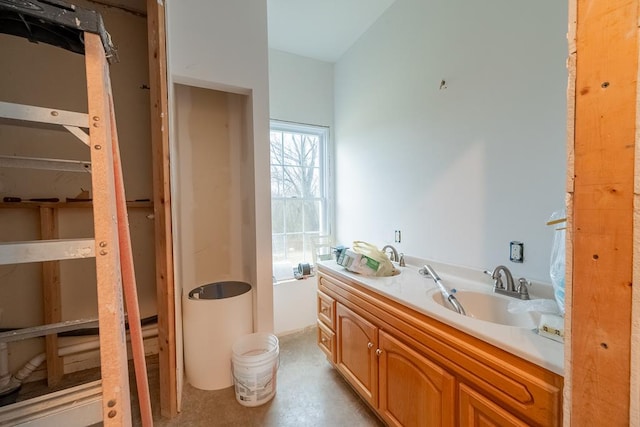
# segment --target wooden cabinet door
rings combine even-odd
[[[388,425],[395,426],[415,426],[426,427],[455,426],[456,382],[454,377],[442,368],[384,331],[379,330],[379,347],[381,351],[379,355],[379,412]]]
[[[459,386],[460,406],[460,427],[525,427],[530,425],[522,421],[512,414],[492,401],[487,397],[479,393],[462,382]]]
[[[317,323],[318,328],[317,335],[317,343],[319,347],[325,354],[329,360],[333,363],[336,361],[335,356],[335,351],[334,351],[336,343],[335,339],[335,333],[328,328],[323,322],[318,320]]]
[[[336,365],[338,369],[366,401],[370,403],[373,407],[377,406],[378,370],[376,351],[378,347],[377,338],[377,327],[341,304],[336,303],[336,316],[337,354]]]
[[[317,292],[317,311],[318,319],[320,320],[327,326],[332,330],[335,330],[335,305],[336,303],[334,299],[319,290]]]

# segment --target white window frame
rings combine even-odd
[[[330,127],[274,120],[270,120],[270,131],[313,134],[318,136],[320,140],[320,157],[319,161],[320,177],[320,196],[311,198],[302,198],[302,200],[315,201],[320,200],[322,208],[319,213],[320,217],[320,237],[332,236],[333,220],[333,202],[332,198],[333,190],[332,184],[331,149]],[[294,278],[293,270],[297,267],[299,262],[311,263],[315,260],[311,259],[298,260],[287,259],[287,263],[277,263],[279,268],[276,267],[276,263],[274,261],[274,283],[289,280]],[[270,200],[284,200],[290,198],[284,196],[280,197],[272,195]],[[279,235],[292,235],[300,233],[288,233],[285,229],[285,233],[276,233]],[[272,231],[272,238],[277,235]],[[270,159],[270,170],[273,166]],[[271,152],[271,138],[270,140],[270,154]],[[304,248],[306,250],[311,248]]]

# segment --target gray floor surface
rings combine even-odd
[[[184,387],[182,412],[172,420],[163,419],[159,416],[157,405],[153,407],[155,426],[265,426],[282,427],[341,426],[358,427],[383,425],[373,413],[329,363],[316,344],[316,328],[310,328],[304,331],[281,337],[280,342],[280,366],[277,376],[277,392],[272,400],[258,407],[245,407],[237,402],[233,387],[216,391],[205,391],[197,389],[188,384]],[[150,375],[150,384],[153,400],[157,402],[157,385]]]
[[[172,419],[161,418],[159,407],[159,370],[157,354],[146,359],[154,425],[160,427],[171,426],[313,427],[363,427],[384,425],[330,364],[316,343],[317,329],[313,327],[299,332],[280,337],[280,367],[276,377],[277,391],[273,399],[263,405],[255,407],[246,407],[237,402],[234,387],[213,391],[204,391],[185,384],[183,392],[183,403],[182,412]],[[24,400],[78,384],[100,379],[100,368],[96,368],[67,375],[57,387],[49,389],[44,381],[25,384],[21,390],[19,400]],[[129,366],[133,421],[134,426],[141,426],[132,362]]]

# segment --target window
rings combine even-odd
[[[327,160],[328,129],[323,127],[295,124],[285,122],[271,121],[270,144],[273,260],[274,281],[289,279],[294,277],[292,269],[300,263],[311,263],[314,258],[314,245],[321,237],[330,234],[329,211],[328,158]]]

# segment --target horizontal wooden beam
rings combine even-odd
[[[87,113],[76,112],[19,104],[4,102],[0,102],[0,118],[26,121],[49,124],[64,126],[69,126],[85,128],[89,128],[89,118]]]
[[[97,318],[93,318],[89,319],[81,319],[61,322],[19,329],[0,333],[0,342],[12,342],[54,334],[81,329],[98,327],[99,323]]]
[[[66,239],[13,242],[4,243],[0,244],[0,265],[61,260],[95,257],[95,241],[91,238],[84,239]]]

